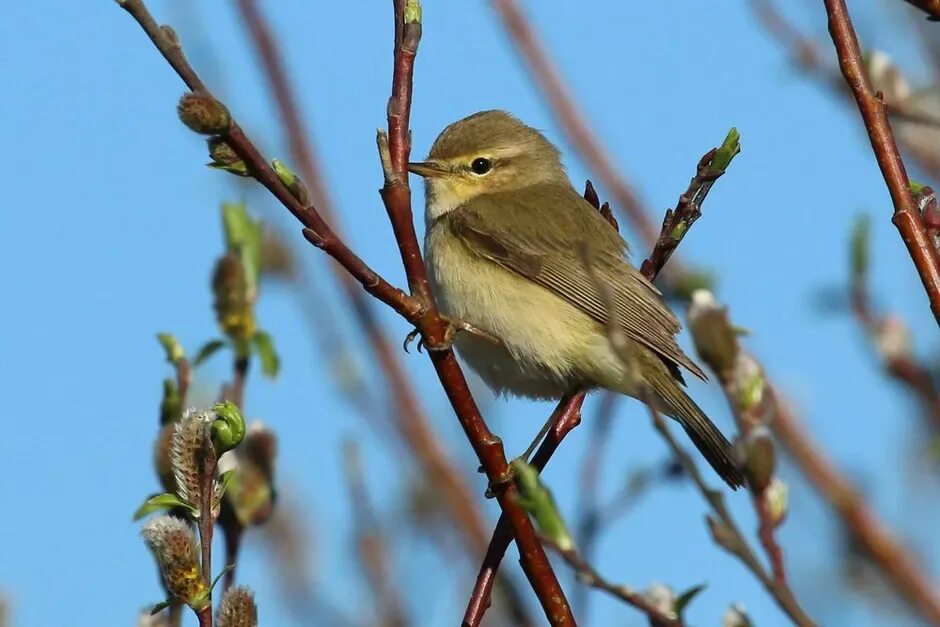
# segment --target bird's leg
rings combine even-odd
[[[418,340],[418,349],[420,353],[425,346],[430,351],[442,351],[451,349],[458,333],[464,332],[485,340],[497,346],[502,346],[501,340],[489,333],[465,321],[441,315],[441,318],[445,324],[445,336],[443,341],[432,344],[425,342],[423,337]],[[403,345],[404,350],[408,353],[410,345],[420,333],[420,329],[416,328],[406,336]]]

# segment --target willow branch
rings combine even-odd
[[[371,294],[389,306],[421,331],[429,347],[441,346],[445,336],[445,323],[437,312],[430,290],[412,222],[410,196],[405,170],[408,152],[408,121],[414,57],[420,34],[420,22],[405,22],[406,2],[395,1],[396,34],[393,96],[389,104],[388,166],[385,170],[386,183],[382,193],[415,297],[405,293],[381,277],[363,261],[333,232],[313,205],[305,205],[297,200],[234,120],[221,136],[245,164],[248,172],[276,197],[304,226],[303,234],[307,240],[331,256]],[[474,401],[458,363],[451,350],[430,350],[429,354],[450,402],[491,483],[500,486],[496,498],[511,520],[514,535],[519,543],[524,570],[552,625],[575,624],[566,599],[528,516],[515,500],[515,489],[508,480],[509,472],[501,441],[489,431]],[[141,0],[119,0],[119,5],[132,15],[164,57],[192,91],[213,97],[186,59],[172,31],[159,27]]]
[[[855,98],[869,136],[874,153],[891,196],[894,207],[893,222],[898,229],[916,267],[928,296],[935,319],[940,325],[940,256],[935,245],[928,235],[910,189],[910,184],[892,132],[882,97],[872,93],[864,73],[862,57],[855,32],[844,0],[823,0],[828,15],[829,29],[839,60],[841,71]]]
[[[367,338],[375,358],[382,370],[396,406],[396,428],[418,460],[429,480],[435,484],[446,505],[446,510],[460,533],[467,551],[472,555],[479,555],[486,546],[486,531],[483,518],[469,488],[430,426],[430,421],[389,340],[375,316],[370,302],[347,272],[334,264],[334,269],[354,316]],[[274,97],[291,153],[322,215],[333,224],[334,231],[341,236],[333,200],[322,182],[324,178],[310,135],[296,102],[294,90],[285,68],[280,49],[268,23],[259,9],[257,0],[238,0],[238,8],[255,48]],[[520,612],[525,610],[515,589],[507,591]]]

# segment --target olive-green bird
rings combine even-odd
[[[744,484],[742,473],[733,461],[731,444],[682,389],[681,366],[704,380],[705,374],[676,344],[679,321],[665,305],[658,290],[627,261],[628,246],[613,227],[571,186],[558,149],[541,134],[506,112],[496,110],[477,113],[450,125],[438,136],[425,162],[409,164],[409,171],[426,178],[426,229],[425,254],[433,290],[443,313],[483,333],[458,333],[454,344],[462,358],[495,392],[542,399],[557,399],[580,386],[607,388],[653,404],[659,411],[677,420],[713,468],[733,489]],[[611,345],[611,323],[624,341],[618,351]]]

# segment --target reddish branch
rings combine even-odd
[[[445,337],[446,323],[438,314],[428,286],[427,278],[413,226],[406,168],[408,151],[408,122],[414,57],[420,35],[420,22],[404,23],[405,1],[395,0],[396,31],[393,97],[389,104],[389,164],[385,171],[386,183],[382,193],[396,236],[414,296],[410,296],[381,277],[360,259],[327,224],[313,205],[305,206],[294,197],[234,120],[221,136],[244,162],[250,174],[274,195],[304,226],[304,237],[331,256],[371,294],[389,306],[419,329],[429,347],[440,347]],[[431,359],[453,408],[492,484],[497,487],[497,501],[509,517],[520,551],[524,569],[551,625],[575,625],[574,618],[541,544],[526,513],[516,502],[501,441],[489,431],[474,401],[458,363],[451,350],[431,350]],[[192,91],[213,97],[186,60],[177,39],[156,23],[141,0],[124,0],[119,4],[132,15],[164,57]]]
[[[457,529],[461,532],[466,547],[472,555],[479,555],[484,549],[487,537],[484,522],[470,490],[432,430],[426,413],[393,347],[376,319],[370,301],[347,272],[335,265],[331,265],[350,305],[350,309],[367,337],[375,358],[386,378],[387,389],[391,390],[396,408],[397,429],[415,455],[429,480],[435,484]],[[332,199],[322,182],[323,175],[294,95],[276,39],[254,0],[238,0],[238,7],[256,49],[276,102],[292,155],[315,200],[314,204],[325,218],[333,224],[335,232],[341,236]],[[514,589],[510,594],[519,612],[525,611]]]
[[[751,5],[756,17],[768,34],[786,48],[794,65],[810,76],[817,78],[822,84],[841,98],[849,95],[845,82],[839,72],[824,62],[822,54],[817,43],[802,33],[777,10],[772,0],[751,0]],[[940,175],[940,158],[935,150],[927,150],[911,142],[906,142],[904,147],[922,168],[936,177]],[[934,117],[912,110],[901,103],[887,102],[889,113],[895,117],[917,123],[937,125],[938,120]],[[845,98],[846,103],[850,98]]]
[[[935,319],[940,323],[940,256],[935,245],[927,233],[921,215],[916,206],[905,169],[892,133],[883,99],[878,95],[872,93],[865,76],[860,48],[844,0],[824,0],[828,16],[830,34],[834,43],[843,75],[853,93],[870,139],[877,160],[890,193],[894,207],[893,221],[910,253],[928,296]]]

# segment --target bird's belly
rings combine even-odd
[[[432,285],[441,310],[448,316],[462,320],[500,339],[502,346],[465,332],[458,334],[456,344],[459,355],[495,392],[538,398],[557,398],[575,386],[593,379],[582,368],[586,349],[604,338],[601,327],[586,315],[547,290],[467,251],[459,241],[451,238],[435,240],[433,232],[425,247]]]

